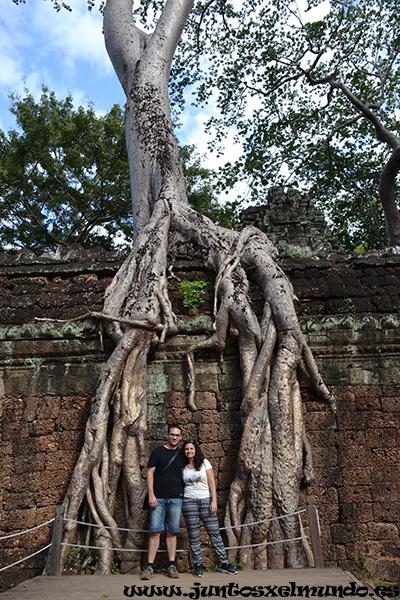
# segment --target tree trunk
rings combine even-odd
[[[99,527],[96,543],[104,549],[99,551],[98,572],[109,573],[113,553],[110,547],[133,550],[120,556],[124,571],[137,571],[140,566],[140,554],[134,551],[143,547],[143,533],[131,532],[123,541],[113,518],[117,485],[122,476],[127,525],[133,529],[145,529],[141,508],[145,485],[144,437],[146,432],[146,363],[150,346],[176,333],[176,322],[167,293],[167,256],[177,245],[190,242],[201,255],[205,266],[215,271],[215,333],[211,338],[190,349],[192,359],[199,347],[213,347],[222,353],[229,330],[238,337],[243,385],[242,416],[243,434],[237,462],[237,473],[230,492],[225,518],[230,546],[251,546],[240,550],[240,558],[247,567],[265,568],[269,565],[298,567],[306,564],[302,541],[273,545],[267,557],[266,546],[270,530],[269,518],[297,512],[300,481],[312,478],[310,452],[303,425],[297,367],[302,357],[318,392],[329,402],[333,402],[301,333],[294,307],[291,284],[275,262],[276,251],[266,235],[251,226],[240,232],[224,230],[188,207],[178,150],[171,123],[168,99],[168,77],[173,54],[191,7],[191,0],[168,0],[155,30],[150,36],[142,32],[133,24],[131,0],[107,0],[104,27],[107,49],[127,97],[126,134],[131,170],[136,237],[132,251],[107,290],[103,311],[108,333],[115,343],[115,349],[101,372],[86,429],[84,445],[76,465],[64,503],[67,520],[64,543],[71,544],[76,536],[76,519],[85,496],[94,521]],[[300,537],[299,518],[294,515],[273,524],[274,533],[284,540]],[[262,319],[256,317],[248,301],[249,271],[265,297]],[[192,368],[189,407],[195,411],[194,395],[195,379]],[[68,551],[68,546],[63,546],[63,557]],[[240,527],[250,522],[256,525]]]
[[[387,233],[389,246],[400,246],[400,216],[398,211],[395,193],[395,184],[396,178],[400,170],[400,143],[393,151],[391,156],[382,171],[379,186],[379,192],[382,205],[384,209]]]

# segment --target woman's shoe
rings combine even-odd
[[[232,575],[237,574],[238,571],[229,563],[224,563],[222,564],[221,565],[221,572],[223,573],[230,574]]]
[[[203,577],[203,572],[202,565],[196,565],[195,567],[194,576],[197,577]]]

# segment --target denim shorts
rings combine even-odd
[[[177,533],[179,532],[180,521],[182,506],[182,498],[162,499],[157,498],[157,508],[149,508],[149,532],[159,532],[164,530],[164,519],[165,521],[165,529],[170,532]]]

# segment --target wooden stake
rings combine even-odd
[[[319,519],[314,496],[307,496],[307,508],[309,520],[310,532],[313,553],[314,557],[315,567],[318,568],[324,568],[324,565],[322,555],[322,550],[320,536]]]
[[[49,553],[48,570],[48,575],[52,575],[56,576],[60,575],[60,571],[61,545],[63,534],[63,524],[64,506],[57,506],[56,508],[52,539],[51,546]]]

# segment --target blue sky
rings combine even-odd
[[[59,97],[63,97],[70,93],[74,98],[75,103],[86,105],[88,100],[92,100],[100,114],[108,111],[114,103],[124,103],[124,96],[113,70],[104,47],[101,15],[95,10],[89,13],[86,7],[86,0],[74,0],[70,3],[73,8],[71,13],[64,10],[57,13],[48,0],[27,0],[26,4],[17,6],[10,0],[0,0],[0,129],[7,130],[14,125],[13,117],[9,112],[9,102],[8,95],[12,92],[22,93],[25,85],[35,96],[39,95],[42,84],[47,85]]]

